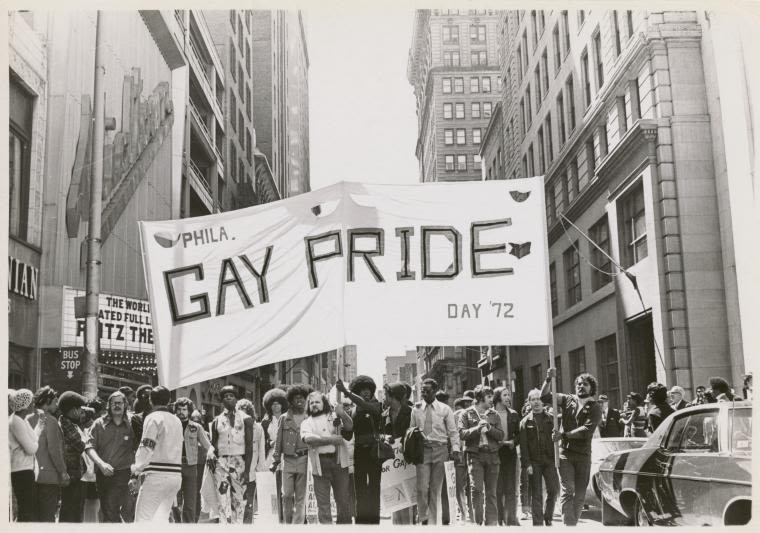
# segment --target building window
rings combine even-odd
[[[528,150],[528,176],[531,177],[535,175],[534,168],[534,153],[533,144],[531,143]]]
[[[549,266],[550,284],[550,291],[551,307],[552,317],[555,317],[558,313],[558,295],[557,288],[556,269],[556,265],[553,261]]]
[[[492,103],[490,102],[484,102],[483,105],[483,112],[484,118],[490,118],[492,114]]]
[[[458,128],[456,131],[456,144],[458,145],[462,145],[466,144],[466,130],[463,128]]]
[[[619,56],[621,52],[621,39],[619,25],[619,16],[618,11],[614,10],[612,11],[613,27],[613,31],[615,47],[615,57]]]
[[[540,70],[540,64],[535,67],[534,73],[534,82],[533,84],[535,89],[536,103],[536,107],[537,113],[540,108],[541,103],[542,99],[542,88]]]
[[[10,76],[9,85],[9,214],[9,234],[24,240],[29,240],[29,201],[31,182],[31,173],[30,169],[34,106],[34,97],[26,91],[14,76]]]
[[[541,59],[542,73],[542,79],[544,91],[544,97],[548,93],[549,89],[549,76],[547,50],[543,51]]]
[[[648,255],[643,186],[640,181],[632,190],[627,193],[620,203],[620,219],[623,226],[623,234],[621,255],[623,260],[623,266],[627,267],[637,263]]]
[[[459,44],[459,27],[455,25],[444,25],[442,28],[442,35],[444,44]]]
[[[572,73],[568,78],[565,85],[565,90],[567,95],[568,115],[568,126],[569,124],[568,137],[575,130],[576,124],[576,119],[573,76]]]
[[[482,78],[482,92],[485,93],[490,93],[491,91],[491,78],[489,77],[486,77]]]
[[[486,42],[486,25],[477,25],[473,24],[470,28],[470,40],[473,42]]]
[[[522,52],[521,60],[522,64],[522,71],[526,73],[528,72],[528,56],[529,54],[527,36],[527,29],[523,32],[522,40],[522,44],[521,48]]]
[[[453,117],[453,105],[450,103],[444,103],[443,106],[443,115],[444,119],[452,119]]]
[[[532,42],[534,50],[537,44],[538,35],[537,20],[537,11],[532,9],[531,14],[531,20],[532,38]]]
[[[236,11],[234,10],[230,10],[230,21],[232,28],[232,32],[235,33],[237,26],[236,15]]]
[[[237,82],[238,94],[242,97],[244,94],[244,88],[243,86],[245,82],[245,79],[242,66],[238,65],[238,72],[239,76]]]
[[[544,135],[543,126],[539,126],[537,134],[538,138],[537,145],[538,143],[538,173],[543,174],[546,168],[545,161],[544,139]]]
[[[525,135],[527,131],[526,126],[527,120],[526,122],[525,111],[525,102],[523,97],[520,102],[520,115],[523,135]]]
[[[565,272],[566,298],[567,306],[569,307],[581,301],[582,296],[581,291],[580,262],[578,248],[578,243],[576,240],[572,246],[565,251],[563,255],[563,261]]]
[[[546,215],[547,228],[549,227],[555,222],[556,216],[556,212],[555,195],[554,186],[550,184],[545,189]]]
[[[455,106],[455,118],[459,119],[463,119],[465,118],[465,114],[464,103],[456,103]]]
[[[570,50],[570,36],[568,16],[568,11],[564,10],[561,14],[562,29],[564,42],[564,55],[567,56]]]
[[[474,154],[473,157],[474,168],[477,170],[481,170],[482,166],[482,160],[480,155],[478,154]]]
[[[553,159],[553,148],[552,129],[552,125],[551,114],[549,113],[545,120],[544,126],[546,137],[546,146],[547,168]]]
[[[487,51],[471,51],[471,66],[487,66],[488,62],[487,61]]]
[[[594,54],[596,75],[597,86],[597,90],[601,90],[604,83],[604,76],[603,61],[601,45],[601,36],[599,30],[597,30],[593,37]]]
[[[237,150],[234,144],[230,142],[230,154],[229,165],[231,173],[231,176],[234,181],[237,181]]]
[[[446,78],[442,78],[442,92],[445,94],[450,94],[452,91],[451,78],[450,78],[444,77]]]
[[[572,158],[569,163],[567,175],[568,183],[567,189],[568,193],[568,205],[578,196],[579,192],[578,167],[577,160],[576,158]]]
[[[588,181],[592,180],[594,176],[596,168],[596,162],[593,136],[585,142],[585,149],[587,166],[588,174]]]
[[[251,165],[253,163],[252,144],[252,139],[250,131],[246,130],[246,153],[248,161]]]
[[[481,135],[482,133],[480,128],[473,128],[472,134],[473,140],[473,144],[478,145],[481,143]]]
[[[454,130],[452,129],[444,129],[444,144],[447,145],[453,145],[454,143]]]
[[[592,241],[608,255],[603,254],[596,246],[591,245],[590,261],[592,268],[592,292],[596,291],[611,281],[611,263],[608,257],[610,250],[609,229],[607,216],[605,215],[589,229],[589,236]]]
[[[237,126],[235,118],[237,115],[237,98],[233,91],[230,87],[229,96],[229,112],[231,117],[230,121],[233,131],[235,131]]]
[[[556,390],[560,392],[564,390],[562,386],[562,371],[561,356],[556,356],[554,359],[554,365],[556,369]]]
[[[241,19],[238,19],[238,47],[242,52],[244,49],[244,40],[243,42],[244,37],[243,24]]]
[[[463,93],[464,91],[464,78],[460,77],[456,77],[455,79],[454,77],[454,92],[457,93]]]
[[[584,23],[586,18],[586,14],[584,10],[579,10],[578,13],[578,27],[580,28]]]
[[[241,109],[238,112],[238,140],[241,147],[244,146],[244,135],[245,129],[244,118]]]
[[[457,171],[466,171],[467,169],[467,156],[463,154],[459,154],[461,155],[457,155]]]
[[[578,375],[586,372],[585,348],[583,346],[569,352],[568,355],[570,366],[570,374],[574,382]]]
[[[235,46],[234,45],[234,41],[230,38],[229,48],[230,46],[229,62],[230,60],[229,69],[230,73],[233,80],[237,79],[236,78],[237,67]]]
[[[480,118],[480,103],[478,102],[474,102],[472,103],[471,104],[471,117],[474,118]]]
[[[473,93],[478,93],[480,90],[480,82],[479,78],[475,77],[471,78],[470,79],[471,84],[470,87],[470,92]]]
[[[618,364],[617,356],[616,335],[613,334],[595,342],[596,355],[599,366],[598,376],[599,378],[599,388],[598,392],[607,394],[610,401],[610,407],[616,407],[620,406],[620,399]]]
[[[523,77],[522,58],[522,49],[520,45],[518,45],[517,50],[517,54],[518,76],[518,84],[521,83]]]
[[[557,114],[559,122],[558,126],[559,144],[561,148],[566,140],[566,132],[565,128],[566,126],[563,93],[559,92],[556,100],[557,110]]]
[[[252,106],[251,91],[250,86],[246,86],[246,112],[248,116],[249,119],[252,119]]]
[[[553,191],[555,212],[558,219],[561,216],[565,209],[565,181],[564,176],[559,176],[559,179],[556,179],[551,187]]]
[[[456,67],[460,66],[460,55],[458,51],[443,51],[444,61],[444,66],[451,67]]]
[[[543,384],[544,375],[542,373],[542,365],[540,363],[530,367],[531,383],[534,384]]]
[[[523,155],[522,163],[523,177],[530,177],[528,170],[528,164],[527,155]]]
[[[554,72],[556,76],[560,68],[562,58],[560,41],[559,26],[555,25],[552,35],[552,39],[554,48]]]
[[[633,18],[632,11],[626,11],[626,35],[630,40],[630,38],[633,34]]]
[[[526,121],[529,127],[532,121],[531,96],[531,89],[529,84],[526,88],[525,102],[526,106]]]
[[[589,73],[589,66],[588,51],[584,49],[581,56],[581,79],[583,87],[584,104],[584,108],[588,108],[591,102],[591,83]]]
[[[448,172],[452,172],[455,170],[454,163],[454,155],[445,155],[445,170]]]

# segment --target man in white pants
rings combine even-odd
[[[181,422],[167,407],[171,399],[169,390],[160,385],[151,390],[151,399],[154,409],[145,419],[140,444],[135,457],[135,463],[131,468],[130,490],[134,491],[137,487],[139,475],[143,478],[139,490],[135,512],[135,522],[147,522],[151,521],[168,522],[171,506],[181,486],[183,431]]]

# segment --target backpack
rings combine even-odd
[[[408,464],[422,464],[424,460],[424,438],[419,428],[415,427],[410,427],[406,432],[402,447],[404,459]]]

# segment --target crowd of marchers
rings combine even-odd
[[[596,378],[585,372],[573,380],[574,393],[552,393],[553,368],[548,370],[545,382],[528,393],[520,413],[513,408],[511,390],[479,385],[453,401],[431,378],[421,381],[420,402],[411,402],[412,387],[403,383],[384,384],[384,402],[376,399],[376,384],[368,376],[358,376],[347,386],[338,379],[333,398],[302,385],[271,389],[262,397],[265,411],[261,419],[235,386],[221,388],[222,413],[208,421],[186,396],[172,401],[170,391],[161,386],[124,387],[104,400],[90,400],[70,390],[60,394],[46,385],[33,394],[29,389],[9,390],[9,444],[12,492],[11,515],[19,522],[139,522],[148,521],[252,523],[256,508],[256,473],[275,472],[279,521],[288,524],[306,523],[307,469],[310,465],[319,523],[379,524],[382,466],[395,453],[393,446],[400,446],[406,462],[416,466],[416,505],[392,513],[393,524],[472,523],[490,525],[518,525],[518,496],[523,520],[532,519],[533,525],[551,525],[558,495],[564,525],[577,525],[590,477],[592,439],[599,437],[647,437],[670,414],[689,405],[734,400],[734,393],[726,379],[715,377],[696,389],[696,397],[689,403],[681,387],[651,382],[644,394],[628,393],[622,411],[610,407],[606,394],[598,393]],[[456,509],[449,508],[444,462],[453,460],[456,473]],[[752,398],[752,376],[747,375],[742,386],[744,398]],[[556,426],[551,405],[557,405]]]

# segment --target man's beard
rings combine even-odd
[[[311,416],[319,416],[321,413],[322,409],[320,408],[313,407],[309,409]]]
[[[580,398],[585,398],[590,397],[590,393],[585,391],[585,389],[584,389],[577,391],[577,396]]]

